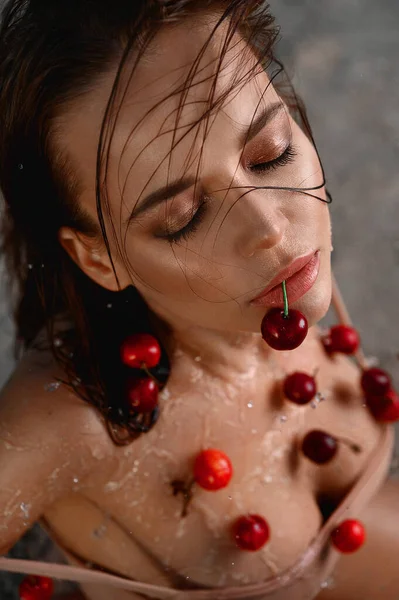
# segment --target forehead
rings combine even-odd
[[[183,23],[162,29],[151,44],[150,51],[135,69],[132,79],[127,86],[122,84],[121,89],[126,91],[122,103],[116,102],[118,112],[110,148],[109,169],[107,173],[108,184],[124,198],[124,193],[133,187],[136,200],[184,174],[196,172],[196,159],[203,144],[204,122],[200,120],[208,108],[211,93],[214,102],[236,82],[238,86],[210,118],[208,125],[217,133],[216,121],[222,119],[232,127],[248,125],[259,103],[269,95],[267,74],[261,70],[244,86],[245,73],[257,63],[250,48],[237,32],[231,37],[222,64],[218,65],[222,47],[226,43],[227,23],[223,23],[214,34],[204,50],[204,45],[208,40],[219,15],[191,18]],[[58,122],[59,139],[72,159],[79,167],[87,197],[94,194],[97,150],[101,123],[115,76],[117,64],[115,70],[104,75],[85,98],[81,98]],[[127,68],[125,77],[131,74]],[[187,81],[190,72],[193,76]]]

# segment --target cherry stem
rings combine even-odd
[[[286,284],[285,279],[282,283],[283,294],[284,300],[284,318],[288,318],[289,314],[288,299],[286,288]]]
[[[149,371],[144,362],[142,363],[141,364],[141,368],[149,377],[154,380],[159,387],[160,385],[160,383],[156,377]]]
[[[350,448],[353,452],[358,453],[362,452],[362,447],[357,444],[351,441],[346,438],[339,437],[338,439],[345,444],[350,447]]]
[[[193,497],[193,487],[195,483],[195,480],[191,480],[188,484],[181,480],[172,480],[171,484],[173,491],[173,495],[176,496],[181,493],[183,497],[183,506],[181,516],[186,517],[188,513],[188,507]]]

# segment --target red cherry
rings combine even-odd
[[[313,399],[317,391],[315,379],[311,376],[302,372],[294,372],[285,379],[283,390],[286,397],[293,402],[300,405],[306,404]]]
[[[231,462],[227,455],[221,451],[216,449],[207,449],[197,455],[194,466],[194,479],[201,487],[207,490],[214,491],[221,489],[227,486],[233,474],[233,470]]]
[[[270,530],[268,525],[264,518],[258,515],[250,514],[251,515],[239,517],[233,525],[233,535],[238,547],[243,550],[256,551],[263,547],[269,539],[270,535]]]
[[[368,396],[382,396],[386,394],[391,388],[391,379],[388,373],[378,368],[369,368],[371,369],[364,370],[361,379],[361,386],[364,392]]]
[[[337,352],[350,355],[356,352],[360,344],[360,339],[356,330],[352,327],[345,325],[338,325],[331,328],[329,335],[331,339],[330,348],[329,352]]]
[[[264,317],[261,324],[261,330],[262,336],[266,343],[274,349],[283,351],[288,350],[292,350],[300,346],[306,337],[308,330],[308,323],[306,318],[299,310],[290,309],[288,316],[284,316],[284,310],[280,308],[272,308]]]
[[[395,422],[399,420],[399,396],[394,389],[390,389],[387,393],[382,396],[366,396],[366,403],[374,418],[380,422]]]
[[[54,587],[53,580],[47,577],[30,575],[25,577],[19,585],[19,592],[20,600],[50,600],[51,596],[52,596]]]
[[[125,339],[121,347],[121,359],[123,363],[129,367],[139,369],[143,367],[150,368],[157,366],[159,363],[161,355],[161,349],[159,343],[152,335],[143,333],[134,334]]]
[[[127,396],[129,404],[133,411],[141,413],[147,413],[152,412],[158,403],[158,396],[159,388],[155,381],[149,377],[144,378],[130,379],[127,384]]]
[[[333,459],[338,449],[337,439],[320,430],[311,430],[304,438],[302,442],[302,453],[310,460],[318,464],[325,464]]]
[[[344,521],[334,529],[331,535],[331,539],[333,544],[337,550],[343,553],[351,553],[356,551],[364,544],[366,537],[365,529],[362,523],[353,519],[349,519]]]

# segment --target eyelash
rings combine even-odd
[[[208,203],[208,199],[203,199],[198,209],[189,223],[177,232],[163,236],[163,238],[172,243],[177,243],[183,239],[186,240],[197,231],[205,216]],[[281,155],[268,162],[262,163],[255,165],[249,165],[250,169],[258,173],[262,173],[277,169],[293,162],[297,154],[294,146],[290,143]]]

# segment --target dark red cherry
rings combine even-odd
[[[392,383],[389,374],[383,370],[378,368],[369,368],[371,369],[364,370],[361,379],[361,386],[366,396],[376,396],[385,395],[391,388]]]
[[[312,400],[316,394],[317,391],[316,384],[314,377],[302,372],[294,372],[285,378],[283,390],[286,398],[295,403],[301,405],[306,404]]]
[[[338,325],[331,328],[327,337],[330,337],[331,342],[328,342],[329,347],[328,352],[336,352],[350,355],[356,352],[360,344],[360,339],[357,331],[352,327],[345,325]]]
[[[366,396],[366,403],[370,411],[375,419],[380,422],[392,423],[399,420],[399,397],[394,389],[390,389],[387,393],[382,396]]]
[[[159,388],[155,381],[149,377],[143,378],[132,378],[127,381],[127,397],[129,405],[134,412],[143,413],[148,413],[154,410],[158,403],[158,396]]]
[[[157,366],[160,360],[161,354],[161,349],[159,343],[152,335],[144,333],[140,333],[138,334],[134,334],[125,339],[121,347],[121,359],[123,363],[129,367],[139,369],[144,366],[148,369]]]
[[[338,447],[337,439],[323,431],[319,430],[311,430],[304,438],[302,442],[302,452],[308,459],[317,464],[324,464],[332,460],[337,453]]]
[[[233,535],[237,545],[241,550],[257,551],[263,547],[269,539],[270,535],[270,530],[268,525],[264,518],[255,514],[250,514],[250,515],[239,517],[233,525]]]
[[[360,521],[353,519],[347,519],[338,525],[331,533],[331,541],[337,550],[343,553],[351,553],[357,551],[364,543],[366,538],[366,534],[364,526]]]
[[[233,470],[231,462],[228,456],[220,450],[214,449],[206,449],[197,455],[194,466],[194,478],[197,484],[206,490],[215,491],[223,488],[227,486],[233,474]]]
[[[282,308],[273,308],[265,315],[262,321],[261,326],[262,337],[269,346],[276,350],[284,351],[288,350],[292,350],[300,346],[306,337],[308,330],[308,323],[306,318],[300,311],[293,309],[289,309],[289,313],[286,317]]]
[[[53,580],[47,577],[30,575],[25,577],[19,585],[19,592],[20,600],[50,600],[53,593],[54,585]]]

